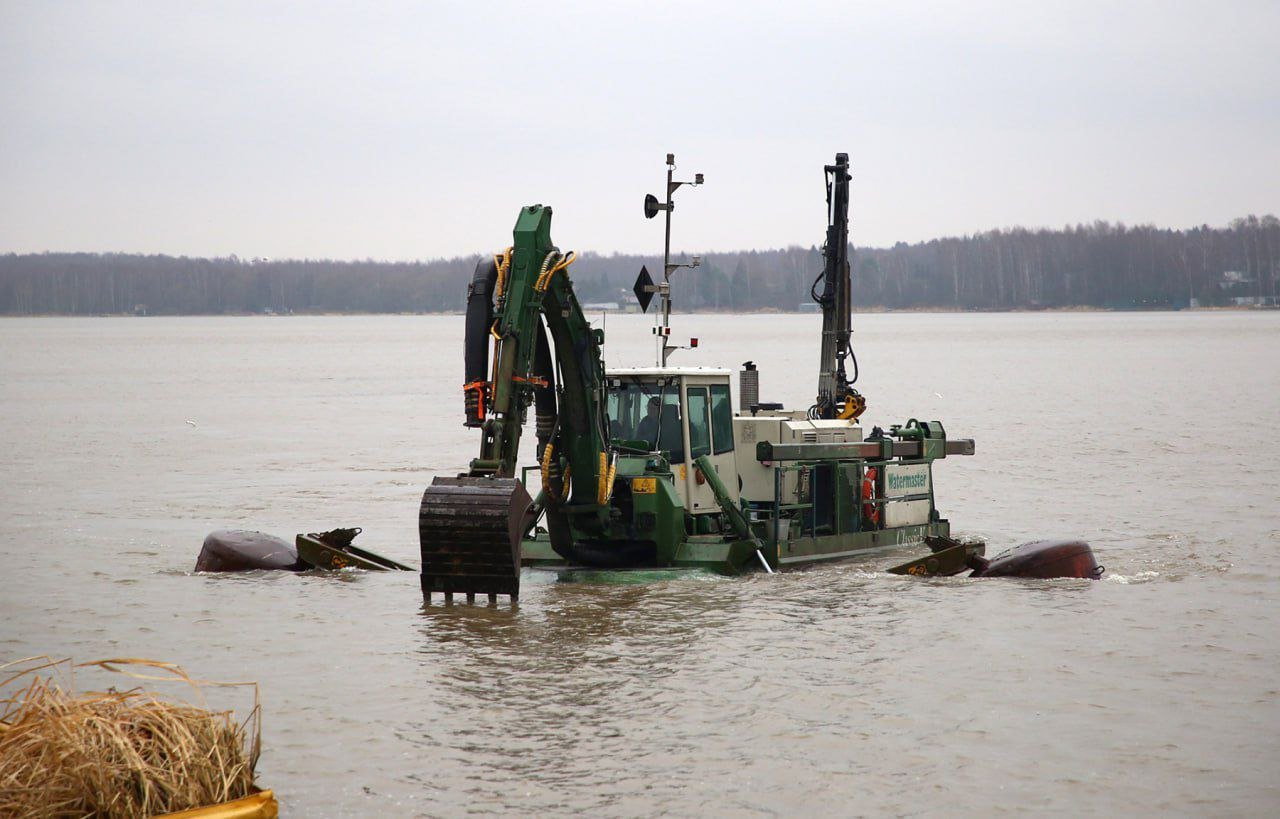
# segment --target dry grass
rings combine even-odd
[[[74,684],[58,685],[58,677],[72,678],[74,668],[89,666],[143,680],[183,682],[203,701],[203,687],[229,684],[197,682],[171,664],[135,659],[101,661],[74,666],[68,661],[31,658],[0,666],[0,692],[17,691],[0,699],[0,817],[141,817],[199,807],[244,797],[250,793],[260,746],[260,712],[254,683],[232,683],[254,687],[254,706],[247,720],[237,723],[232,714],[162,697],[140,689],[75,694]],[[163,671],[162,677],[138,673],[138,668]]]

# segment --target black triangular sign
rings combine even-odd
[[[642,309],[642,311],[647,313],[647,309],[653,297],[653,293],[651,289],[653,285],[653,281],[647,269],[647,266],[643,266],[635,283],[633,290]]]

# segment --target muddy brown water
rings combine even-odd
[[[975,437],[978,455],[937,464],[939,506],[959,534],[987,539],[992,551],[1043,536],[1079,536],[1091,541],[1107,571],[1104,581],[915,580],[883,573],[904,551],[773,577],[667,576],[636,583],[564,582],[546,573],[526,574],[520,606],[422,606],[415,574],[191,574],[202,537],[214,527],[248,527],[282,535],[359,524],[363,545],[415,566],[417,500],[432,476],[462,470],[478,444],[461,425],[461,317],[381,317],[10,319],[0,321],[0,656],[146,657],[177,662],[202,679],[259,680],[265,713],[260,781],[278,792],[288,816],[592,813],[598,815],[1093,814],[1266,815],[1280,810],[1280,435],[1280,313],[859,315],[855,339],[872,424],[939,417],[953,437]],[[680,316],[674,332],[701,340],[672,363],[761,366],[761,398],[800,406],[814,390],[818,316]],[[643,317],[609,316],[609,364],[651,364],[649,324]],[[213,692],[210,700],[240,707],[242,692]],[[121,683],[82,675],[82,685]]]

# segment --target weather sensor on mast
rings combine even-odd
[[[646,194],[644,205],[645,217],[651,219],[660,211],[665,211],[664,268],[662,283],[655,284],[644,265],[633,288],[642,309],[646,312],[654,293],[659,294],[662,302],[660,311],[655,314],[655,325],[653,331],[657,339],[656,357],[658,366],[665,367],[671,351],[677,349],[686,349],[698,346],[695,338],[686,346],[669,344],[671,303],[670,284],[671,275],[677,268],[695,268],[701,265],[701,256],[693,256],[689,263],[672,263],[670,251],[671,233],[671,216],[674,209],[673,194],[682,185],[698,186],[704,183],[703,173],[695,173],[693,182],[674,180],[675,158],[673,153],[668,153],[666,157],[667,171],[666,200],[662,203],[652,194]]]

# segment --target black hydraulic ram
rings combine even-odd
[[[498,276],[498,264],[493,258],[483,259],[478,263],[468,289],[465,324],[464,365],[464,385],[465,427],[483,427],[488,399],[489,357],[490,332],[494,322],[493,295]]]

